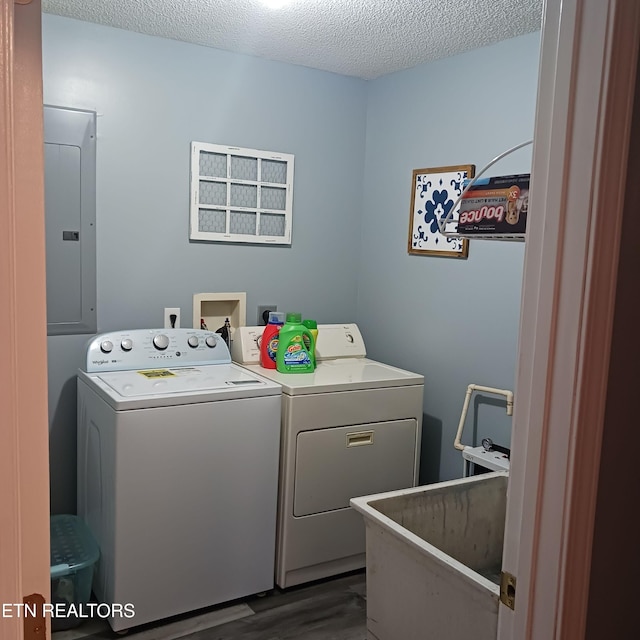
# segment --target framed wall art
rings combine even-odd
[[[475,165],[460,165],[413,170],[408,243],[408,253],[414,255],[425,255],[461,258],[468,258],[468,239],[450,238],[441,234],[438,225],[438,220],[444,220],[464,188],[464,179],[475,177]],[[457,221],[459,211],[455,211],[451,221]],[[451,223],[448,230],[455,231],[456,225]]]

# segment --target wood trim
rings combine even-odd
[[[44,206],[44,158],[41,17],[41,0],[34,0],[26,5],[16,5],[14,39],[14,167],[15,175],[14,198],[14,251],[15,273],[13,298],[14,330],[10,343],[15,355],[15,377],[17,386],[21,512],[21,527],[23,594],[42,594],[48,601],[50,588],[49,513],[49,458],[46,302],[45,229]]]
[[[616,288],[627,177],[627,168],[635,91],[635,82],[640,36],[640,4],[625,0],[612,7],[607,27],[602,94],[592,198],[592,226],[588,251],[588,291],[584,320],[584,337],[580,344],[579,365],[582,378],[573,427],[573,479],[567,516],[565,557],[561,587],[561,608],[559,618],[559,637],[583,640],[586,630],[592,550],[602,441],[609,377],[609,366],[616,298]],[[583,73],[590,73],[583,65]]]
[[[640,374],[637,363],[640,359],[640,344],[634,338],[640,325],[640,306],[634,302],[637,297],[637,279],[640,272],[640,243],[636,234],[637,218],[637,204],[640,200],[640,183],[635,179],[627,179],[626,192],[616,290],[616,302],[609,368],[609,381],[602,444],[591,568],[586,640],[600,640],[604,638],[634,638],[638,635],[636,607],[637,576],[640,572],[640,555],[632,552],[640,538],[640,526],[634,509],[629,508],[633,487],[637,486],[637,449],[633,446],[637,437],[637,396],[632,391],[640,386]],[[636,72],[635,101],[627,175],[635,177],[640,174],[640,74]]]
[[[546,374],[549,363],[549,352],[553,337],[552,326],[553,290],[541,288],[544,282],[555,283],[561,216],[565,209],[559,209],[561,215],[548,215],[544,204],[553,194],[558,200],[557,187],[550,179],[562,166],[565,154],[566,135],[552,135],[551,123],[555,112],[568,110],[570,84],[554,86],[558,59],[557,46],[560,41],[561,5],[560,0],[549,0],[545,8],[539,76],[539,81],[529,205],[530,215],[528,219],[515,393],[509,489],[502,568],[518,578],[516,612],[499,607],[498,640],[513,640],[525,637],[521,617],[530,597],[530,576],[534,544],[534,521],[539,500],[538,485],[545,434],[541,426],[545,420]],[[573,30],[568,29],[566,16],[561,42],[573,42]],[[515,633],[516,621],[519,633]]]
[[[15,363],[15,351],[10,348],[0,360],[0,406],[3,410],[0,425],[0,503],[2,511],[0,522],[0,603],[16,603],[22,601],[22,588],[20,570],[20,514],[18,448],[17,391],[14,377]],[[14,14],[13,2],[9,0],[0,0],[0,219],[0,286],[0,299],[8,303],[9,313],[5,314],[4,334],[12,337],[15,332],[15,315],[11,312],[13,303],[15,274],[14,261],[14,201],[13,186],[14,180],[13,157],[13,48]],[[20,620],[12,618],[3,618],[2,623],[3,637],[20,638],[22,632]]]
[[[499,640],[527,638],[584,638],[589,590],[589,578],[602,431],[604,418],[619,247],[638,42],[640,8],[631,0],[548,0],[545,13],[530,207],[536,212],[528,232],[523,299],[511,477],[503,568],[518,577],[515,612],[500,610]]]
[[[3,302],[3,354],[0,360],[0,405],[2,409],[0,460],[0,504],[3,511],[0,520],[0,601],[13,604],[22,603],[25,596],[50,600],[48,415],[47,406],[45,245],[44,214],[44,176],[42,114],[41,4],[38,0],[23,5],[12,0],[0,0],[0,88],[2,92],[0,106],[0,229],[0,298]],[[23,618],[5,616],[2,620],[2,636],[23,639]]]

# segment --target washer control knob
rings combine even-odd
[[[199,344],[199,340],[197,336],[193,335],[188,338],[188,345],[192,348],[196,348]]]
[[[133,341],[130,339],[126,338],[121,341],[121,346],[122,350],[127,352],[132,350],[133,345]]]
[[[103,353],[109,353],[112,351],[113,347],[113,343],[109,340],[105,340],[100,344],[100,348]]]
[[[153,337],[153,344],[156,349],[161,350],[166,350],[169,345],[169,338],[163,334],[159,334]]]
[[[208,347],[212,348],[216,347],[217,343],[217,339],[213,336],[210,336],[206,337],[205,342]]]

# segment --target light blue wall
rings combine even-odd
[[[366,149],[357,318],[371,357],[425,374],[422,481],[460,477],[462,456],[452,448],[467,385],[471,383],[513,389],[519,317],[524,244],[472,240],[468,260],[408,255],[407,246],[412,169],[474,163],[478,170],[505,149],[533,137],[540,35],[536,33],[380,78],[368,84]],[[480,437],[487,435],[502,443],[509,443],[510,424],[505,411],[489,400],[471,408],[464,438],[468,444],[475,424]],[[531,146],[497,163],[486,175],[530,172]]]
[[[162,326],[164,307],[181,307],[183,326],[191,326],[193,293],[247,291],[247,323],[255,324],[258,305],[276,303],[281,310],[297,310],[322,322],[352,321],[356,314],[356,289],[365,140],[366,82],[356,79],[47,15],[43,15],[43,68],[45,104],[97,111],[97,279],[99,331]],[[293,242],[291,247],[226,245],[188,242],[190,142],[194,140],[291,153],[295,155]],[[75,511],[75,372],[86,337],[49,338],[52,512]]]
[[[282,309],[298,309],[324,323],[351,319],[355,312],[356,272],[362,190],[362,161],[365,139],[366,82],[346,77],[71,20],[45,14],[43,35],[45,103],[94,110],[98,113],[97,189],[99,329],[146,327],[162,324],[164,306],[181,306],[184,326],[191,322],[192,295],[199,292],[246,291],[249,320],[255,318],[257,304],[276,302]],[[188,242],[189,162],[191,140],[295,153],[293,243],[291,247],[239,246]],[[332,248],[333,259],[326,261],[327,249]]]
[[[97,213],[98,331],[161,325],[164,306],[181,306],[183,326],[189,326],[194,292],[247,291],[247,322],[254,323],[257,305],[276,302],[281,310],[298,310],[323,322],[358,321],[371,357],[423,373],[426,378],[422,481],[459,477],[462,463],[452,444],[466,387],[470,382],[513,389],[524,245],[473,241],[467,261],[406,255],[411,175],[414,168],[471,163],[479,167],[510,145],[532,137],[540,35],[526,36],[369,82],[47,15],[43,16],[44,102],[98,112]],[[192,139],[296,154],[292,247],[236,246],[188,242],[189,143]],[[52,512],[75,511],[75,371],[82,357],[85,336],[62,336],[49,338]],[[508,440],[510,421],[489,401],[476,405],[467,427],[501,442]],[[524,151],[502,162],[491,173],[529,172],[530,152]]]

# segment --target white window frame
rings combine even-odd
[[[290,154],[193,141],[191,148],[190,239],[203,241],[260,244],[291,245],[294,159],[294,155]],[[227,163],[226,177],[203,176],[200,172],[200,152],[207,152],[226,155]],[[257,160],[257,180],[247,180],[230,177],[231,157],[243,157]],[[230,233],[231,211],[256,213],[256,235]],[[231,185],[249,185],[257,187],[257,198],[256,207],[231,206]],[[200,186],[201,182],[210,182],[226,185],[226,204],[200,204]],[[200,231],[199,219],[200,209],[205,209],[224,212],[226,224],[224,232]],[[262,181],[262,160],[270,160],[286,163],[286,180],[285,184]],[[285,210],[261,208],[261,191],[262,187],[285,188]],[[283,216],[284,222],[284,235],[280,236],[261,234],[260,221],[262,214]]]

